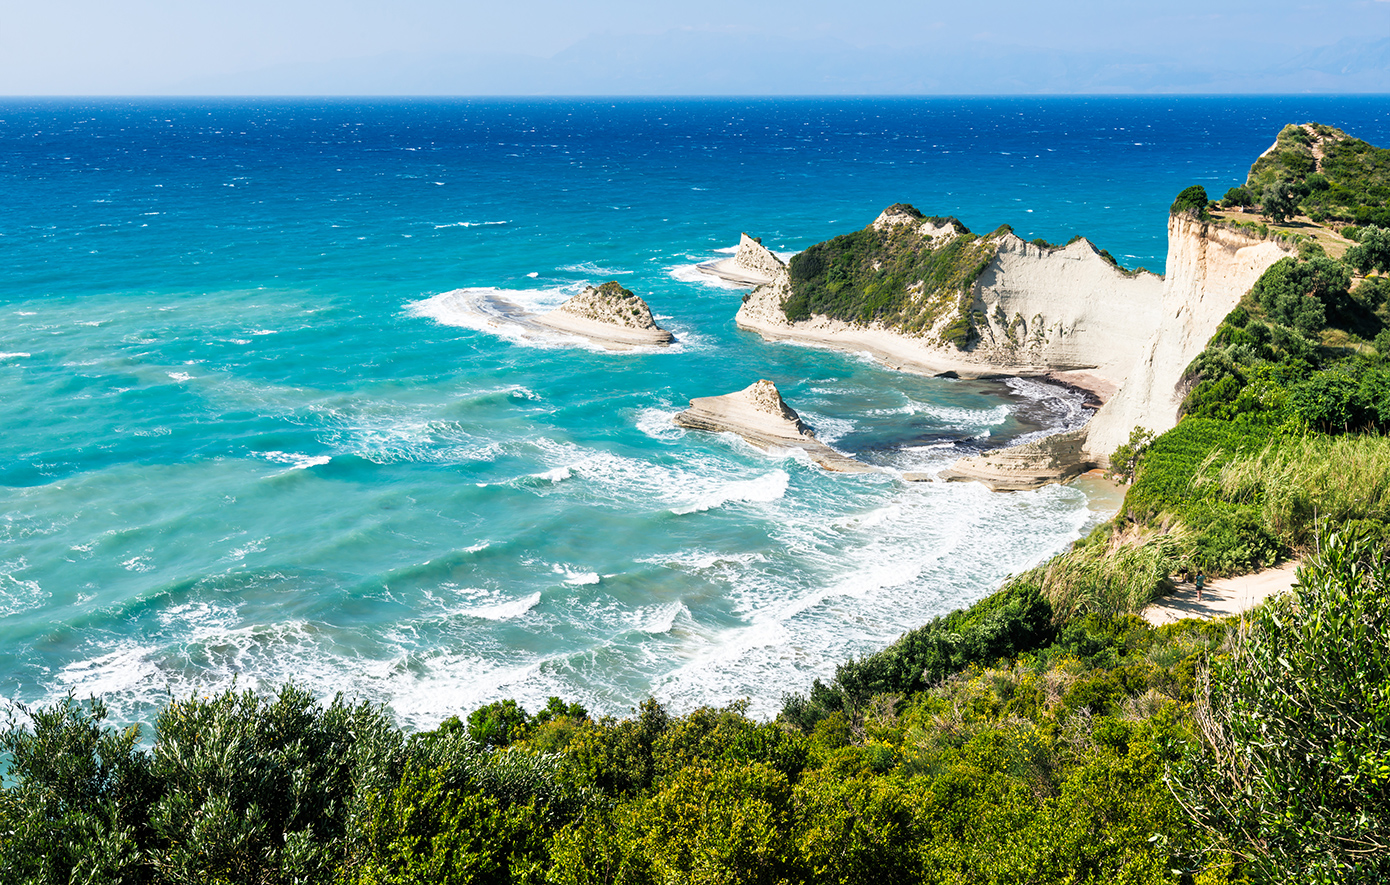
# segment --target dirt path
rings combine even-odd
[[[1201,603],[1197,603],[1195,588],[1191,582],[1179,583],[1174,592],[1154,602],[1144,609],[1141,615],[1156,627],[1185,618],[1210,618],[1236,614],[1249,610],[1269,596],[1289,589],[1295,581],[1295,571],[1299,563],[1295,561],[1276,568],[1238,577],[1208,580]]]

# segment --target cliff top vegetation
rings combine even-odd
[[[1299,213],[1313,220],[1390,227],[1390,149],[1376,147],[1339,129],[1316,123],[1288,124],[1279,133],[1273,146],[1253,163],[1245,183],[1245,195],[1233,188],[1226,199],[1274,209],[1276,221]]]
[[[789,267],[791,294],[783,306],[788,319],[795,322],[818,314],[858,325],[880,322],[913,334],[926,334],[948,315],[957,320],[966,294],[994,255],[1002,229],[984,237],[974,235],[955,218],[927,217],[908,204],[893,204],[882,215],[915,219],[914,223],[877,224],[809,247],[792,258]],[[940,334],[962,348],[968,344],[972,330],[968,321],[954,323]],[[928,224],[931,229],[949,228],[955,233],[935,236],[923,231]]]

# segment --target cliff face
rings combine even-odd
[[[943,317],[934,328],[913,334],[882,324],[857,325],[819,315],[790,323],[783,308],[793,292],[787,272],[748,295],[736,318],[739,326],[770,337],[813,340],[848,349],[870,351],[892,366],[935,374],[951,373],[964,377],[1045,374],[1078,384],[1107,399],[1083,431],[1068,435],[1064,452],[1054,445],[1004,450],[961,460],[951,470],[952,477],[984,480],[999,488],[1024,488],[1063,478],[1091,465],[1107,465],[1109,455],[1139,425],[1160,434],[1176,425],[1183,374],[1222,322],[1269,265],[1290,253],[1284,246],[1181,214],[1169,219],[1169,247],[1165,276],[1123,272],[1106,261],[1089,242],[1081,239],[1063,248],[1043,248],[1008,233],[994,237],[997,250],[960,304],[956,319],[968,317],[978,337],[964,350],[943,343],[939,331],[952,317]]]
[[[1167,263],[1157,327],[1127,370],[1121,390],[1099,410],[1089,423],[1085,448],[1094,459],[1104,464],[1110,452],[1126,441],[1133,427],[1143,426],[1159,434],[1175,426],[1183,393],[1177,389],[1186,369],[1206,345],[1220,323],[1269,266],[1290,253],[1283,246],[1179,214],[1169,218]]]
[[[999,239],[997,255],[977,280],[974,290],[975,327],[979,338],[970,351],[972,360],[995,367],[1059,372],[1085,371],[1116,386],[1123,380],[1140,346],[1150,338],[1160,323],[1163,279],[1152,273],[1127,274],[1103,259],[1092,244],[1082,238],[1061,249],[1042,248],[1009,234]]]

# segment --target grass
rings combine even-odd
[[[1241,211],[1237,209],[1211,209],[1210,214],[1214,222],[1243,227],[1250,225],[1266,225],[1270,235],[1292,240],[1301,236],[1310,237],[1320,244],[1328,255],[1339,259],[1354,243],[1326,226],[1315,223],[1305,216],[1297,216],[1284,223],[1274,223],[1259,215],[1257,210]]]
[[[1311,543],[1317,523],[1345,524],[1355,521],[1390,522],[1390,439],[1380,436],[1354,435],[1334,436],[1311,435],[1297,438],[1285,438],[1266,446],[1257,453],[1245,453],[1228,461],[1208,483],[1218,489],[1221,497],[1229,502],[1257,507],[1266,526],[1282,541],[1294,548]]]

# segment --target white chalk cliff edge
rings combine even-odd
[[[759,238],[750,237],[747,233],[741,233],[740,242],[734,257],[697,265],[697,269],[703,273],[740,285],[757,286],[770,283],[786,271],[786,264],[762,244]]]
[[[756,382],[743,390],[720,396],[700,397],[691,400],[689,409],[674,416],[672,420],[677,426],[711,432],[732,432],[759,449],[766,451],[797,449],[805,451],[812,461],[828,471],[853,473],[878,472],[875,468],[837,451],[819,441],[794,410],[785,403],[774,383],[764,379]]]
[[[1033,245],[1008,232],[991,235],[996,252],[955,308],[943,314],[933,326],[911,334],[879,324],[857,325],[819,315],[790,323],[783,308],[793,291],[787,271],[747,295],[735,322],[768,338],[813,341],[851,351],[868,351],[896,369],[969,378],[1044,376],[1091,391],[1103,404],[1083,429],[957,461],[942,478],[979,480],[999,490],[1031,488],[1068,479],[1094,466],[1108,466],[1108,456],[1138,425],[1160,433],[1176,425],[1183,372],[1265,269],[1289,252],[1279,244],[1180,214],[1169,217],[1166,275],[1121,271],[1084,238],[1054,249]],[[893,209],[877,218],[873,226],[915,225],[923,248],[936,248],[961,232],[937,221]],[[963,349],[946,339],[945,330],[965,316],[976,330],[974,340]]]

